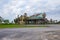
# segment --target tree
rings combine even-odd
[[[24,13],[24,17],[27,17],[27,13]]]
[[[9,24],[9,20],[4,20],[5,25],[6,24]]]
[[[0,23],[1,25],[4,20],[0,15]]]
[[[59,24],[60,24],[60,21],[56,22]]]
[[[53,21],[54,20],[50,19],[50,23],[53,23]]]
[[[18,18],[14,19],[15,24],[19,23],[18,22],[18,19],[16,19]]]
[[[44,19],[46,17],[46,13],[44,12],[42,16],[43,16]]]
[[[57,23],[57,20],[54,21]]]
[[[24,13],[24,21],[26,25],[26,21],[28,18],[27,13]]]

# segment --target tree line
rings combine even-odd
[[[5,19],[0,16],[0,24],[9,24],[9,20],[7,19]]]
[[[10,23],[9,19],[4,19],[4,18],[0,16],[0,24],[13,24],[17,23],[18,25],[17,21],[18,23],[20,18],[19,17],[14,19],[11,23]],[[51,19],[47,21],[49,22],[45,24],[60,24],[60,21],[55,20]],[[22,17],[21,18],[22,20]],[[26,18],[25,17],[25,19],[26,19]]]

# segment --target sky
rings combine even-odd
[[[6,19],[9,19],[11,21],[17,17],[17,15],[24,15],[22,14],[27,13],[29,16],[37,13],[42,13],[46,12],[46,18],[49,19],[60,20],[60,0],[0,0],[0,16],[1,16]]]

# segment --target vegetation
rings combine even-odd
[[[13,20],[12,23],[9,23],[9,20],[8,19],[4,19],[4,18],[0,17],[0,28],[35,28],[35,27],[47,27],[43,25],[43,26],[26,26],[27,25],[21,24],[21,25],[19,24],[19,20],[22,20],[22,17],[20,19],[18,15],[18,18],[14,19],[14,21],[16,24],[13,23]],[[47,22],[45,22],[40,24],[60,24],[60,21],[57,22],[57,20],[54,21],[52,19],[49,21],[48,19]],[[28,18],[26,17],[27,16],[26,13],[25,13],[24,17],[25,17],[25,20],[24,21],[26,22],[25,20]],[[47,22],[49,22],[47,23]],[[27,24],[28,25],[28,24]]]
[[[9,24],[9,20],[7,19],[5,19],[0,16],[0,24],[3,24],[1,23],[5,24]]]
[[[60,21],[58,21],[57,24],[60,24]]]
[[[29,18],[27,15],[27,13],[23,13],[25,14],[20,16],[18,14],[17,18],[15,18],[12,22],[12,23],[9,23],[9,20],[8,19],[4,19],[4,18],[0,16],[0,24],[3,24],[1,23],[5,24],[15,24],[13,23],[17,24],[28,24],[28,22],[26,20],[30,19]],[[46,17],[45,19],[46,15],[45,13],[42,15],[44,19],[44,22],[40,22],[40,24],[59,24],[60,22],[59,20],[59,22],[56,20],[50,19],[49,21]],[[39,15],[41,14],[37,14],[35,15]]]
[[[4,20],[0,15],[0,25]]]
[[[45,26],[28,26],[24,25],[12,24],[0,24],[0,28],[30,28],[41,27],[47,27]]]
[[[23,13],[25,14],[20,16],[18,14],[18,17],[14,19],[15,24],[25,24],[27,19],[28,19],[27,13]]]
[[[4,20],[5,25],[6,24],[9,24],[9,20]]]

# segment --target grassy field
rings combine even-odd
[[[0,28],[30,28],[41,27],[47,27],[45,26],[29,26],[23,25],[11,24],[0,24]]]

